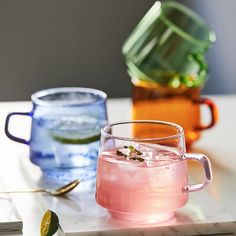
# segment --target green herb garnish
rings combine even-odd
[[[135,150],[137,154],[138,156],[139,154],[139,156],[143,154],[142,152],[136,149]]]
[[[124,159],[131,160],[137,160],[141,162],[142,162],[145,160],[139,156],[143,155],[143,153],[132,146],[131,145],[129,146],[125,145],[124,147],[125,149],[129,149],[129,153],[127,154],[128,153],[123,153],[121,150],[117,150],[116,153],[118,156],[122,156],[126,158]],[[135,156],[133,155],[137,155],[140,157]]]
[[[118,150],[116,151],[116,155],[120,156],[124,156],[124,153]]]
[[[143,158],[139,157],[131,157],[130,160],[137,160],[141,162],[145,161],[144,160]]]
[[[128,146],[128,150],[129,148],[131,152],[135,151],[136,149],[132,146]]]

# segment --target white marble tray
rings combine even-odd
[[[94,193],[82,192],[82,185],[79,185],[76,189],[65,197],[54,197],[47,194],[40,194],[28,195],[33,197],[33,201],[45,212],[48,208],[57,213],[59,218],[61,228],[60,235],[71,236],[111,236],[116,236],[120,235],[129,236],[155,236],[163,235],[167,236],[172,235],[203,235],[230,234],[236,231],[236,220],[218,206],[210,196],[205,191],[193,193],[190,194],[190,199],[187,205],[176,213],[176,217],[169,221],[155,226],[135,228],[130,226],[125,226],[117,222],[112,221],[109,217],[106,210],[95,203]],[[40,176],[40,171],[36,168],[32,166],[29,162],[22,158],[19,169],[21,174],[21,178],[25,180],[31,186],[37,182],[37,187],[45,187],[45,181]],[[22,195],[17,198],[22,198],[20,202],[21,202],[27,197]],[[14,199],[17,200],[16,196],[15,194]]]
[[[236,232],[236,221],[219,207],[207,194],[203,192],[193,193],[189,202],[185,207],[176,213],[176,217],[169,221],[155,226],[135,228],[123,225],[110,219],[106,211],[95,203],[94,194],[75,192],[70,194],[65,198],[56,198],[56,199],[46,195],[38,195],[40,202],[44,202],[45,209],[50,209],[57,212],[60,221],[61,231],[60,235],[73,236],[91,236],[95,235],[104,236],[112,235],[116,236],[120,235],[129,236],[136,236],[177,235],[182,235],[223,234]]]
[[[149,227],[143,227],[135,228],[122,225],[117,222],[111,221],[105,209],[97,205],[94,198],[94,193],[86,193],[80,192],[82,185],[79,185],[76,189],[65,197],[54,197],[47,194],[19,194],[11,195],[21,215],[23,216],[24,224],[29,227],[24,229],[24,235],[36,235],[31,232],[39,232],[40,221],[44,212],[49,208],[58,214],[61,228],[59,234],[67,236],[120,236],[133,236],[186,235],[203,235],[230,234],[236,231],[236,220],[219,207],[209,195],[204,191],[190,194],[190,201],[185,207],[177,212],[175,218],[167,222],[157,225]],[[10,168],[0,168],[2,174],[4,174],[4,179],[9,189],[40,188],[45,187],[45,182],[41,177],[41,173],[37,167],[32,165],[26,157],[22,157],[18,163],[13,159],[10,167],[14,168],[14,176],[7,170]],[[30,207],[25,207],[26,202]]]

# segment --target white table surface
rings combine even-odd
[[[207,190],[210,195],[225,211],[229,213],[236,219],[236,141],[236,130],[235,126],[236,116],[236,95],[226,96],[210,96],[218,106],[220,114],[218,124],[213,128],[203,132],[201,138],[194,146],[193,152],[201,152],[207,155],[210,159],[212,163],[214,178],[212,185]],[[7,139],[4,133],[4,125],[6,114],[13,111],[29,111],[31,108],[31,102],[0,102],[0,140],[1,152],[0,156],[1,160],[0,167],[0,171],[2,175],[7,176],[8,185],[19,188],[32,187],[37,187],[39,173],[39,169],[32,165],[35,176],[31,176],[27,183],[19,174],[25,175],[19,171],[21,167],[18,162],[19,158],[27,158],[28,154],[28,146],[19,144]],[[24,225],[23,232],[23,236],[34,235],[39,235],[39,228],[42,216],[45,211],[45,207],[39,198],[35,198],[28,194],[22,194],[20,195],[14,195],[14,200],[17,208],[23,220]],[[113,122],[115,121],[126,120],[130,118],[131,109],[131,103],[130,99],[110,99],[108,102],[108,112],[109,120]],[[13,121],[11,127],[18,136],[25,137],[29,136],[30,128],[30,119],[24,119],[20,118]],[[192,166],[190,171],[195,180],[200,180],[199,172],[200,166]],[[203,110],[203,120],[207,115],[207,111]],[[51,204],[57,204],[56,201]]]

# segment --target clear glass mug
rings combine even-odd
[[[184,135],[184,131],[182,127],[173,123],[158,121],[131,121],[109,124],[104,127],[101,132],[101,138],[97,171],[96,188],[96,200],[98,204],[107,209],[112,218],[130,224],[152,224],[164,221],[173,217],[176,211],[187,203],[189,193],[201,190],[209,185],[212,180],[212,172],[210,162],[206,156],[202,154],[190,154],[186,153]],[[187,160],[193,160],[197,161],[202,165],[205,175],[203,182],[196,184],[188,184]],[[140,135],[134,134],[133,129],[141,129],[145,131]]]
[[[100,130],[107,122],[107,116],[106,103],[107,95],[103,92],[95,89],[74,87],[67,88],[55,88],[38,91],[31,96],[33,107],[30,112],[17,112],[9,113],[6,119],[5,126],[5,132],[8,137],[14,141],[28,145],[30,149],[30,161],[42,169],[44,176],[61,182],[66,182],[77,178],[85,180],[95,180],[100,134]],[[32,120],[30,140],[26,140],[15,136],[9,132],[9,125],[11,116],[30,116]]]

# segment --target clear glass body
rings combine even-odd
[[[174,214],[177,209],[183,207],[188,200],[189,187],[188,187],[187,167],[183,129],[179,126],[168,122],[152,121],[132,121],[107,125],[102,131],[101,136],[100,151],[97,170],[96,191],[96,199],[97,203],[107,209],[110,214],[114,219],[134,224],[151,224],[170,219]],[[195,191],[200,190],[199,186],[193,190]],[[133,132],[136,130],[143,130],[143,132]]]

